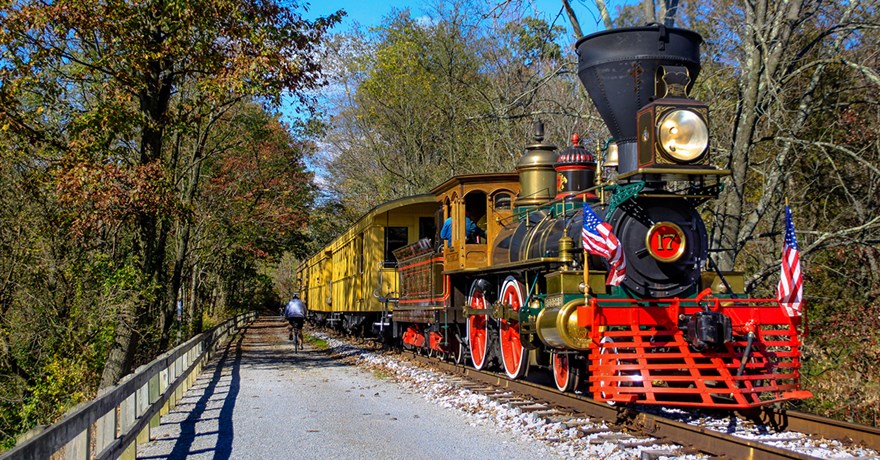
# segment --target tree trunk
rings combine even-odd
[[[197,334],[203,332],[203,323],[202,300],[198,295],[199,272],[198,261],[192,265],[190,284],[190,307],[192,312],[191,317],[193,334]]]
[[[135,329],[136,302],[123,302],[117,314],[117,322],[115,330],[115,339],[102,372],[101,380],[99,388],[106,388],[115,385],[121,378],[129,372],[138,339]]]
[[[171,327],[182,282],[182,277],[185,266],[185,262],[189,255],[189,245],[192,229],[192,223],[187,219],[182,219],[179,223],[177,235],[175,260],[170,281],[167,285],[166,296],[167,302],[166,315],[163,323],[160,347],[166,350],[171,336]],[[206,144],[210,133],[215,125],[233,104],[240,99],[229,100],[225,105],[216,108],[212,111],[213,115],[210,121],[205,124],[198,134],[198,140],[191,157],[182,170],[189,172],[189,178],[184,182],[185,186],[181,198],[183,208],[190,208],[195,198],[200,182],[202,163],[206,154]],[[179,143],[175,143],[173,150],[173,157],[179,158],[180,147]],[[191,302],[195,300],[192,296]]]
[[[654,0],[643,0],[642,5],[643,13],[647,22],[657,22],[655,10],[655,5]]]
[[[185,218],[179,224],[177,235],[175,259],[170,281],[167,285],[166,296],[167,302],[166,315],[162,330],[160,347],[165,350],[170,342],[171,334],[171,327],[182,282],[182,275],[189,252],[189,243],[191,232],[191,222]],[[192,160],[186,165],[186,170],[191,171],[181,200],[184,207],[189,207],[193,202],[200,178],[203,143],[201,141],[193,153]],[[203,135],[202,139],[207,138]]]
[[[133,252],[139,255],[142,262],[143,279],[148,285],[143,287],[152,291],[153,296],[142,296],[137,305],[125,305],[118,312],[116,331],[116,339],[111,347],[102,375],[102,386],[114,384],[131,370],[132,360],[138,341],[136,335],[136,318],[147,323],[155,319],[155,314],[162,318],[163,293],[161,287],[166,280],[164,269],[165,257],[165,245],[167,238],[167,227],[159,218],[156,211],[140,213],[137,222],[137,233],[140,239],[134,244]],[[161,161],[163,144],[165,117],[167,113],[172,92],[173,79],[166,70],[172,67],[172,62],[156,60],[149,63],[147,71],[144,76],[144,88],[139,95],[140,109],[147,116],[147,121],[142,128],[140,151],[140,165],[144,166],[156,161]],[[162,39],[159,34],[153,34],[157,40],[156,48],[159,49]]]
[[[758,221],[767,210],[767,205],[778,199],[777,190],[781,172],[777,171],[766,175],[765,193],[763,199],[764,207],[758,206],[756,211],[750,209],[745,197],[752,152],[754,148],[761,116],[772,103],[771,82],[780,83],[783,77],[786,55],[796,54],[790,48],[790,39],[795,22],[789,19],[798,17],[802,2],[796,1],[778,5],[779,10],[771,11],[769,3],[763,1],[754,3],[754,8],[745,8],[746,13],[745,24],[749,25],[741,38],[745,56],[745,60],[740,67],[742,71],[739,87],[739,101],[736,111],[730,157],[727,166],[731,171],[730,183],[725,188],[715,209],[715,218],[711,246],[720,250],[715,262],[722,271],[734,270],[736,260],[746,241],[750,239]],[[752,225],[744,226],[744,220],[750,220]]]
[[[182,222],[178,231],[176,243],[176,252],[175,259],[170,279],[166,287],[165,297],[166,301],[166,306],[162,320],[161,330],[162,330],[159,347],[163,350],[168,348],[171,341],[171,331],[176,313],[176,309],[185,261],[188,253],[188,245],[190,233],[190,224],[187,222]]]

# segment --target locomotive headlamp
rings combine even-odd
[[[689,163],[699,158],[706,150],[708,146],[708,127],[705,121],[695,111],[684,109],[677,109],[667,112],[660,120],[657,127],[657,135],[659,146],[667,155],[680,162]]]
[[[647,105],[637,115],[638,135],[638,168],[653,167],[681,167],[704,166],[708,164],[709,139],[708,118],[708,107],[701,102],[689,99],[671,98],[673,99],[659,99]]]

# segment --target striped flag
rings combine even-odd
[[[785,236],[782,255],[781,274],[778,289],[778,301],[790,317],[801,315],[801,306],[803,291],[803,277],[800,266],[798,246],[790,208],[785,206]]]
[[[612,232],[611,226],[598,217],[588,204],[584,202],[582,239],[584,249],[592,254],[601,256],[609,260],[611,267],[606,283],[617,287],[624,280],[626,272],[626,264],[622,248],[618,240]]]

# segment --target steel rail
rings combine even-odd
[[[626,406],[614,406],[570,393],[564,393],[530,382],[519,380],[510,380],[506,376],[437,360],[408,351],[404,353],[414,359],[450,374],[459,376],[491,386],[538,399],[551,404],[566,408],[586,416],[603,420],[613,425],[657,438],[663,438],[692,450],[699,451],[713,456],[743,459],[815,459],[812,456],[737,437],[732,435],[642,412]],[[788,429],[794,429],[793,419],[790,412],[787,417],[778,416],[777,419],[789,421]],[[848,431],[846,437],[851,437],[854,432]],[[820,431],[819,427],[814,427],[815,431]],[[813,431],[803,430],[809,434]]]
[[[771,407],[761,408],[757,415],[746,413],[740,414],[744,417],[766,425],[778,430],[791,430],[846,442],[850,442],[876,450],[880,450],[880,428],[841,421],[806,413],[795,411],[788,411]]]

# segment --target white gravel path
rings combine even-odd
[[[277,319],[263,318],[249,329],[237,353],[234,346],[225,356],[221,354],[201,373],[195,386],[187,392],[176,408],[162,419],[155,440],[138,448],[138,458],[149,459],[187,458],[282,459],[406,459],[417,458],[450,459],[472,458],[515,459],[560,458],[547,447],[499,430],[490,424],[474,424],[458,412],[448,410],[423,398],[419,391],[396,384],[381,373],[352,366],[337,358],[310,348],[294,357],[283,326]]]

